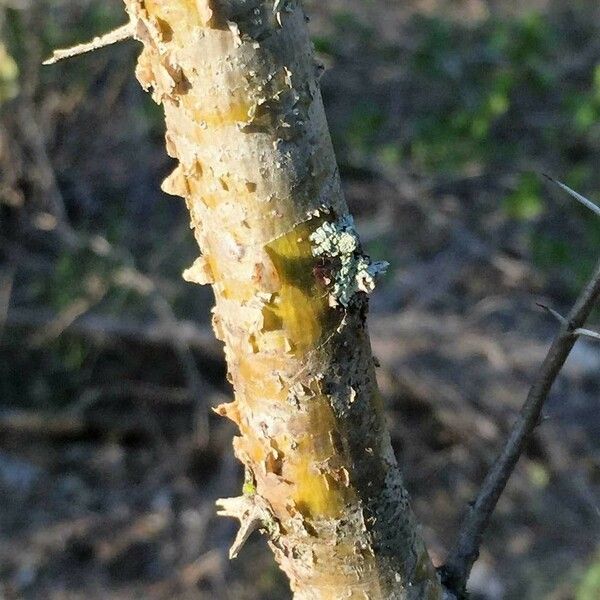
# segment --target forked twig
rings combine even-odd
[[[579,336],[587,336],[600,340],[600,334],[583,328],[586,320],[600,298],[600,260],[593,275],[568,315],[564,317],[552,309],[541,305],[560,322],[561,326],[541,366],[538,376],[530,389],[526,400],[503,448],[487,475],[477,495],[461,525],[455,546],[450,553],[446,564],[440,570],[445,585],[460,598],[464,597],[467,581],[472,567],[478,556],[483,534],[500,497],[523,451],[528,438],[539,424],[542,409],[552,386]],[[598,207],[563,184],[556,182],[559,186],[596,213],[600,214]]]
[[[578,328],[573,331],[573,336],[586,337],[597,340],[600,340],[600,333],[596,331],[584,328]],[[541,303],[536,303],[538,306],[553,316],[557,320],[562,324],[566,323],[568,320],[555,310]]]

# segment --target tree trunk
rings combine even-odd
[[[320,67],[315,63],[302,6],[291,0],[124,0],[139,39],[144,46],[136,72],[141,83],[165,109],[167,152],[180,163],[164,184],[165,191],[185,198],[201,255],[184,275],[188,281],[212,284],[216,299],[213,318],[215,333],[223,342],[236,401],[216,409],[239,425],[240,435],[234,442],[235,454],[246,466],[246,481],[241,497],[221,501],[222,512],[240,519],[242,527],[232,550],[234,556],[254,527],[266,530],[277,561],[289,577],[296,599],[440,599],[443,593],[413,517],[386,430],[365,321],[369,294],[382,264],[373,262],[363,253],[344,200],[318,85]]]

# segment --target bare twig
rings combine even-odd
[[[597,340],[600,340],[600,333],[596,332],[595,331],[583,328],[578,328],[574,331],[574,335],[586,337]]]
[[[87,283],[88,293],[83,296],[76,299],[67,307],[58,314],[56,318],[34,332],[29,339],[29,343],[34,347],[39,347],[48,342],[59,337],[74,321],[88,312],[92,306],[98,304],[105,296],[108,290],[107,286],[99,278],[93,277],[89,277]]]
[[[536,305],[541,308],[555,318],[561,325],[565,324],[566,320],[562,315],[550,307],[542,303],[538,302],[537,301]]]
[[[35,435],[41,435],[47,437],[68,437],[82,435],[86,430],[86,424],[82,419],[77,416],[69,415],[47,415],[39,412],[15,410],[0,410],[0,432],[5,433],[13,433],[30,436]]]
[[[546,174],[543,174],[544,177],[553,183],[558,186],[566,192],[572,197],[584,206],[593,212],[600,217],[600,207],[595,204],[586,198],[563,183],[557,180]]]
[[[183,338],[174,339],[173,347],[180,361],[190,391],[196,399],[195,423],[196,439],[199,447],[205,447],[209,440],[209,431],[208,412],[202,398],[207,394],[203,379],[198,370],[189,343]],[[169,302],[164,297],[151,278],[132,267],[122,268],[115,278],[121,286],[129,288],[147,296],[151,300],[151,305],[160,322],[164,323],[167,328],[176,328],[178,321]]]
[[[39,121],[39,116],[32,98],[33,90],[26,94],[21,94],[15,116],[18,126],[18,135],[30,155],[31,164],[28,168],[28,175],[31,181],[36,188],[36,194],[43,203],[43,210],[54,218],[55,222],[53,227],[64,242],[70,247],[77,244],[77,236],[69,221],[65,204],[48,151],[42,126]]]
[[[584,328],[578,328],[573,331],[573,335],[576,336],[586,337],[597,340],[600,340],[600,333],[596,332],[596,331]],[[558,321],[562,324],[566,323],[568,320],[559,313],[553,309],[541,303],[536,304],[554,317]]]
[[[135,401],[149,402],[157,404],[161,403],[182,404],[193,401],[189,389],[155,385],[139,381],[124,381],[117,384],[111,384],[102,386],[86,388],[76,402],[68,407],[66,411],[69,415],[82,415],[99,400],[107,397],[119,399],[131,399]]]
[[[497,503],[517,463],[529,436],[539,424],[542,408],[552,386],[576,341],[583,331],[582,327],[600,297],[600,261],[592,277],[566,318],[551,309],[546,309],[561,322],[561,327],[546,356],[536,380],[531,387],[519,417],[513,427],[503,449],[488,473],[475,500],[461,525],[456,543],[448,558],[447,564],[441,569],[445,584],[460,595],[464,593],[466,583],[472,567],[478,556],[482,537]]]
[[[55,50],[50,58],[43,62],[44,65],[51,65],[64,59],[69,58],[93,51],[101,48],[110,45],[123,41],[132,37],[135,31],[135,26],[133,22],[129,22],[111,31],[86,43],[80,44],[70,48]]]

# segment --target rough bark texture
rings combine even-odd
[[[217,337],[223,341],[236,400],[217,409],[240,427],[233,446],[247,473],[242,496],[220,502],[224,514],[238,517],[243,525],[233,550],[234,555],[255,526],[262,528],[298,599],[440,599],[443,592],[418,532],[385,427],[366,327],[367,296],[381,267],[363,254],[343,197],[318,85],[319,66],[315,64],[302,7],[295,2],[264,0],[124,0],[138,39],[145,45],[136,72],[141,83],[165,109],[167,152],[180,163],[164,184],[165,191],[185,197],[201,255],[184,275],[189,281],[212,284],[216,298],[213,321]]]

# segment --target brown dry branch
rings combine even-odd
[[[478,493],[460,527],[456,542],[441,572],[445,585],[461,597],[465,594],[467,581],[473,565],[478,557],[483,535],[499,499],[524,449],[529,437],[539,424],[544,404],[554,383],[579,336],[586,336],[599,339],[600,335],[582,327],[600,299],[600,263],[599,261],[591,278],[566,318],[544,305],[540,305],[558,320],[561,327],[550,348],[535,380],[530,389],[526,400],[502,450],[486,476]],[[561,183],[547,177],[595,213],[600,214],[598,207],[582,196]]]

